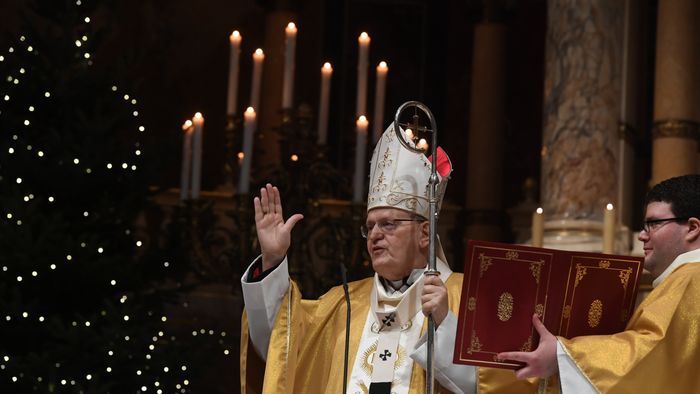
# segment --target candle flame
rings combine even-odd
[[[369,35],[365,32],[362,32],[360,35],[360,39],[367,40],[365,39],[369,39]]]
[[[238,152],[237,157],[239,160],[243,160],[245,156],[244,152]]]
[[[235,30],[231,33],[230,38],[231,43],[240,42],[241,38],[239,31]]]
[[[183,130],[186,131],[191,127],[192,127],[192,121],[188,119],[188,120],[185,121],[182,127]]]
[[[295,154],[292,154],[290,158],[291,160],[295,162],[299,160],[299,156]]]
[[[323,66],[323,70],[324,69],[332,71],[333,70],[331,64],[329,62],[325,62]]]
[[[409,139],[413,139],[414,135],[412,130],[409,128],[408,127],[405,131],[405,133],[408,138]]]
[[[294,22],[289,22],[287,26],[287,29],[292,30],[296,30],[296,26]]]
[[[536,210],[536,213],[539,214],[543,214],[543,209],[542,207],[538,207]]]
[[[606,206],[606,210],[610,211],[614,209],[614,208],[612,203],[608,203]]]
[[[418,149],[424,150],[424,151],[428,149],[428,144],[426,140],[422,138],[421,138],[418,143],[417,146]]]
[[[253,107],[247,107],[246,112],[246,113],[251,114],[255,114],[255,111]]]
[[[203,119],[203,117],[201,113],[200,112],[196,112],[193,119],[196,120]]]
[[[254,57],[264,57],[264,53],[262,49],[261,48],[257,48],[254,53]]]
[[[388,67],[386,62],[385,61],[381,61],[378,66],[377,69],[378,70],[388,70]]]

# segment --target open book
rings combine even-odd
[[[523,365],[517,362],[497,360],[495,354],[505,351],[531,351],[537,347],[539,339],[531,318],[536,312],[551,333],[568,338],[584,335],[610,334],[623,331],[633,311],[643,266],[643,258],[582,252],[574,252],[480,241],[468,241],[457,335],[454,356],[454,363],[501,368],[517,369]]]

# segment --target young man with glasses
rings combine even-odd
[[[515,381],[510,371],[476,368],[452,363],[463,274],[452,273],[438,240],[436,250],[438,275],[423,275],[428,260],[429,222],[428,183],[431,165],[428,158],[403,148],[391,126],[380,138],[371,161],[366,223],[359,229],[365,238],[375,276],[348,284],[351,309],[347,393],[421,393],[425,390],[426,340],[425,336],[426,316],[431,314],[436,324],[434,364],[435,392],[475,393],[477,381],[483,393],[536,392],[537,383]],[[289,393],[341,393],[343,388],[346,309],[342,286],[335,287],[317,300],[303,300],[294,282],[289,279],[286,258],[292,228],[303,216],[297,213],[284,221],[278,189],[268,184],[254,200],[256,227],[262,255],[252,263],[242,279],[245,308],[242,330],[241,370],[242,392]],[[438,165],[439,181],[437,189],[438,211],[452,167],[446,154],[438,148]]]
[[[559,371],[563,393],[691,393],[700,390],[700,280],[700,175],[687,175],[668,179],[654,186],[647,195],[644,227],[638,238],[644,243],[645,267],[652,275],[654,289],[639,306],[623,332],[605,336],[587,336],[568,339],[554,337],[535,316],[532,321],[540,335],[540,344],[534,352],[508,352],[499,354],[500,358],[525,362],[526,366],[515,373],[518,378],[547,377]]]

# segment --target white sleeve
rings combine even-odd
[[[453,363],[453,357],[457,327],[457,318],[450,310],[447,316],[439,326],[435,332],[434,341],[434,371],[435,377],[442,386],[455,393],[462,394],[472,394],[476,393],[476,367],[468,365],[456,364]],[[411,358],[425,369],[427,364],[427,334],[421,337],[416,344],[414,350],[410,355]]]
[[[248,321],[250,339],[255,349],[262,359],[266,360],[267,351],[273,326],[282,300],[289,288],[288,262],[286,257],[271,273],[260,281],[254,282],[246,282],[251,267],[262,257],[258,256],[241,277],[242,290]]]
[[[596,394],[600,392],[593,386],[564,349],[560,342],[557,339],[557,360],[562,394]]]

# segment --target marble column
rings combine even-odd
[[[658,6],[654,104],[654,124],[652,132],[653,143],[651,184],[655,184],[670,177],[696,172],[698,168],[698,123],[700,119],[700,80],[697,75],[700,68],[700,28],[697,21],[700,17],[700,3],[696,0],[660,0]]]
[[[503,170],[503,142],[505,111],[505,76],[507,31],[504,24],[485,22],[476,25],[474,32],[473,61],[471,81],[471,98],[470,102],[467,186],[466,208],[467,220],[465,231],[465,239],[501,240],[504,214],[502,190]]]
[[[616,203],[619,141],[618,128],[620,110],[624,15],[624,2],[601,0],[548,0],[548,28],[546,36],[546,64],[544,94],[544,123],[542,155],[541,190],[542,202],[547,220],[545,224],[545,246],[558,247],[574,250],[600,250],[602,246],[601,235],[603,209],[608,202]]]

